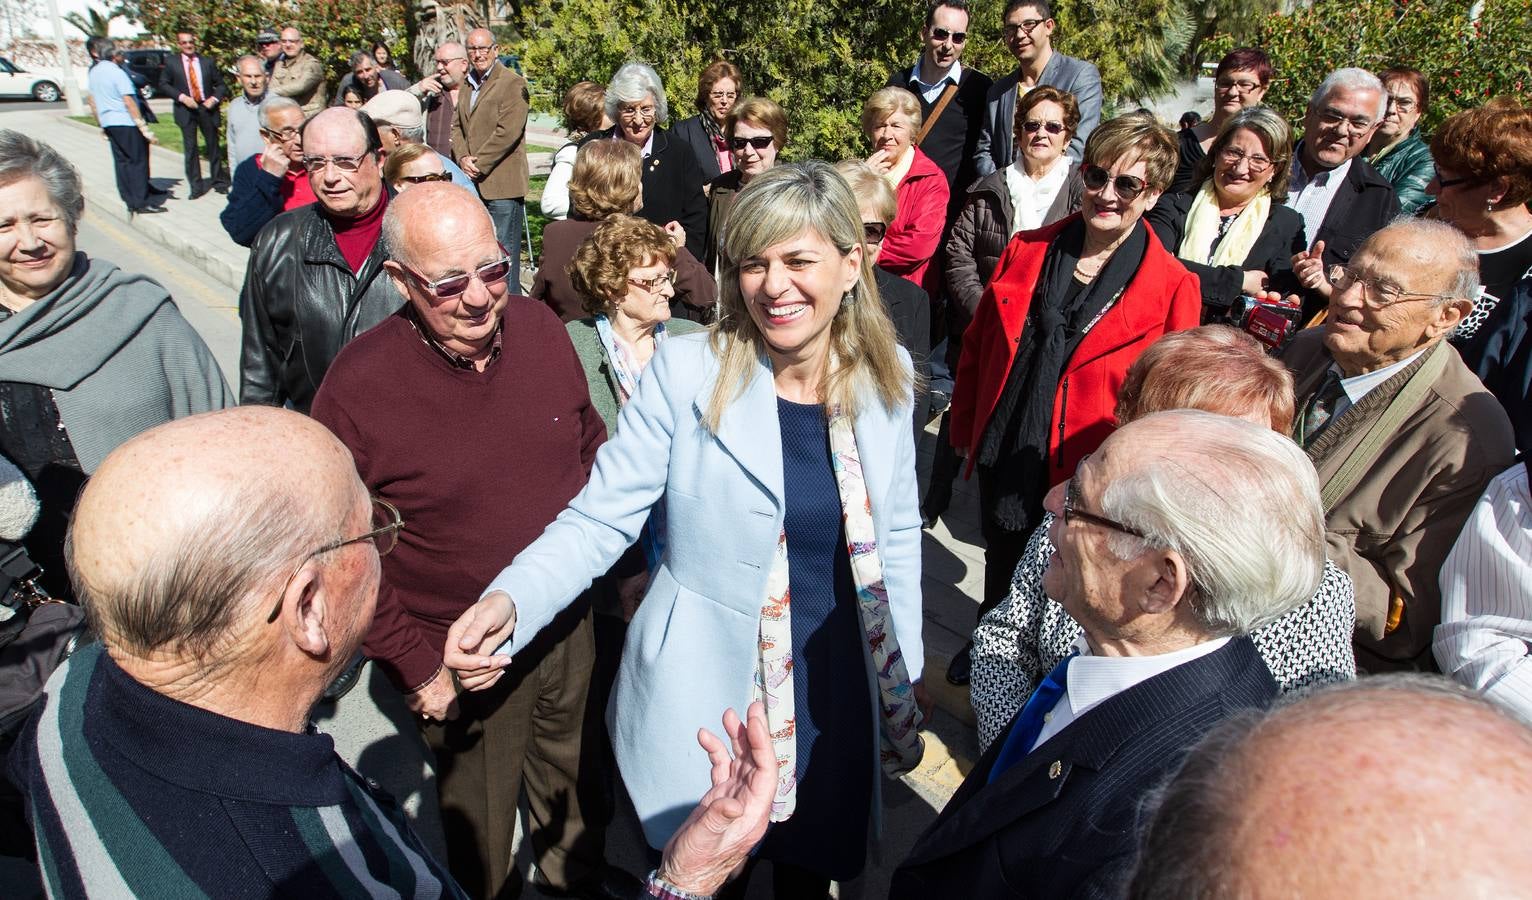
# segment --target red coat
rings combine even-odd
[[[945,173],[917,147],[911,146],[914,157],[909,170],[896,188],[897,213],[886,234],[877,263],[880,267],[930,291],[933,285],[927,283],[930,264],[940,245],[950,193]]]
[[[1143,262],[1120,298],[1084,336],[1066,365],[1054,398],[1048,448],[1050,485],[1069,479],[1080,459],[1096,449],[1114,429],[1116,399],[1129,367],[1150,344],[1166,333],[1198,326],[1202,310],[1199,282],[1161,243],[1150,228]],[[951,407],[950,435],[954,447],[969,450],[969,471],[1009,373],[1050,241],[1069,223],[1080,219],[1077,214],[1038,230],[1019,232],[1008,244],[963,339]]]

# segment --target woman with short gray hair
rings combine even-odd
[[[39,520],[25,539],[26,550],[44,570],[42,585],[53,597],[71,597],[61,550],[75,496],[84,480],[113,448],[142,431],[177,417],[233,405],[234,399],[206,345],[181,316],[165,289],[145,276],[125,273],[114,265],[77,251],[75,242],[84,202],[78,171],[53,148],[15,131],[0,129],[0,454],[14,461],[34,484],[43,508]]]
[[[606,115],[615,124],[610,128],[592,133],[586,140],[625,140],[640,148],[643,158],[642,178],[643,206],[636,215],[668,229],[673,222],[685,232],[685,247],[699,260],[705,258],[708,238],[708,209],[703,187],[705,182],[703,170],[690,147],[663,127],[668,123],[669,106],[663,85],[653,68],[643,63],[630,62],[620,68],[607,87],[605,101]]]

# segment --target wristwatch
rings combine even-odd
[[[656,869],[649,874],[646,886],[646,894],[650,897],[660,900],[711,900],[712,894],[700,894],[686,891],[672,884],[661,877]]]

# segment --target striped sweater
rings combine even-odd
[[[20,737],[9,759],[10,775],[24,795],[46,887],[52,897],[259,898],[464,897],[411,831],[396,804],[338,759],[329,736],[282,732],[231,719],[166,697],[134,681],[95,644],[80,651],[48,681],[45,704]]]

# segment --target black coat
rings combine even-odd
[[[192,111],[178,101],[182,94],[191,95],[181,53],[174,53],[166,59],[157,89],[160,94],[171,99],[175,122],[179,125],[184,125],[191,120]],[[217,97],[220,105],[209,110],[204,108],[201,112],[217,115],[223,102],[228,99],[228,90],[222,74],[207,56],[199,54],[196,58],[198,64],[200,85],[204,100],[209,97]]]
[[[1243,276],[1245,270],[1259,270],[1267,273],[1271,290],[1279,291],[1285,295],[1298,292],[1300,286],[1292,276],[1291,256],[1307,249],[1302,216],[1291,208],[1274,202],[1261,232],[1240,266],[1209,266],[1181,257],[1181,262],[1199,278],[1205,313],[1224,314],[1243,292]],[[1195,192],[1163,195],[1145,217],[1166,248],[1174,254],[1184,238],[1185,226]]]
[[[986,98],[993,83],[990,77],[978,70],[964,65],[961,71],[957,92],[919,147],[947,176],[949,188],[949,205],[947,221],[951,222],[962,208],[967,190],[979,177],[974,158],[978,147],[986,113]],[[885,86],[905,88],[915,94],[920,106],[923,120],[929,119],[937,103],[927,103],[910,80],[910,68],[902,68],[891,73]]]
[[[1524,452],[1532,449],[1532,276],[1520,281],[1512,293],[1498,304],[1475,336],[1460,349],[1463,360],[1502,404],[1512,422],[1517,444]]]
[[[1208,731],[1241,709],[1267,706],[1277,694],[1276,684],[1248,638],[1239,637],[1212,653],[1155,676],[1098,704],[1028,755],[991,784],[986,781],[1005,740],[994,740],[947,806],[891,878],[890,900],[941,898],[1058,897],[1119,897],[1132,866],[1139,832],[1146,820],[1145,796],[1174,773],[1187,751]]]
[[[305,414],[331,362],[347,342],[394,313],[404,302],[381,266],[388,255],[383,236],[355,275],[337,245],[332,228],[313,203],[275,216],[259,233],[253,243],[241,296],[242,344],[240,367],[240,403],[279,406],[288,403]]]
[[[686,233],[686,248],[699,260],[707,258],[709,209],[703,190],[704,181],[702,168],[689,147],[667,130],[656,127],[653,132],[651,154],[643,163],[641,179],[643,204],[637,215],[646,220],[662,226],[671,221],[678,221]],[[613,139],[615,127],[592,133],[581,141],[581,145],[591,141]]]
[[[1334,265],[1346,265],[1357,248],[1370,236],[1399,215],[1400,203],[1392,184],[1384,178],[1362,157],[1352,158],[1344,183],[1335,194],[1317,234],[1309,236],[1310,247],[1317,241],[1325,241],[1323,260],[1326,269]],[[1327,305],[1323,297],[1315,292],[1306,292],[1304,296],[1304,320],[1308,320]],[[1302,147],[1302,141],[1294,149],[1294,154],[1301,157]]]
[[[903,278],[874,267],[876,285],[896,330],[899,341],[909,352],[922,385],[928,383],[931,375],[930,356],[930,298],[924,289]],[[930,402],[928,392],[923,387],[916,392],[913,414],[914,434],[917,446],[927,423]]]
[[[705,126],[700,114],[681,121],[670,130],[672,137],[683,142],[689,147],[700,166],[706,183],[722,174],[713,145],[707,134]]]

